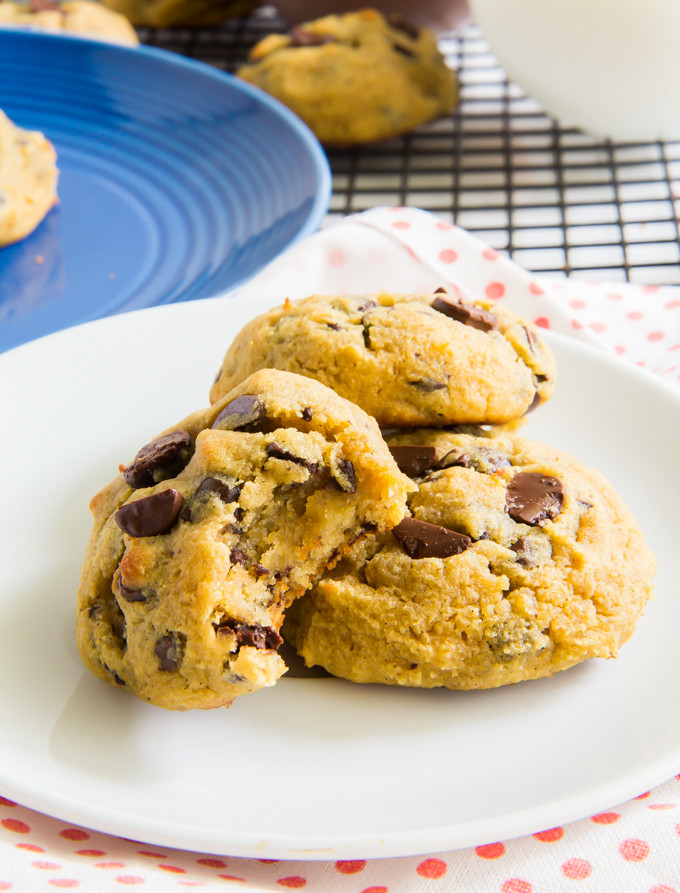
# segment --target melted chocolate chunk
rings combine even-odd
[[[116,581],[116,587],[119,595],[127,602],[147,602],[147,597],[142,590],[130,588],[124,585],[121,581],[120,576],[117,576]]]
[[[230,552],[230,557],[232,564],[236,564],[247,565],[247,556],[245,552],[240,547],[236,547]]]
[[[564,500],[564,493],[562,483],[555,477],[535,472],[520,472],[513,478],[508,487],[506,498],[506,509],[513,520],[531,525],[541,526],[546,520],[554,518],[561,512]]]
[[[330,43],[337,42],[337,40],[333,35],[327,34],[323,34],[305,29],[299,26],[291,29],[290,34],[290,46],[295,48],[304,47],[318,46]]]
[[[447,387],[446,383],[440,382],[433,379],[426,378],[426,379],[411,380],[407,383],[426,393],[432,392],[438,390],[446,389]]]
[[[437,452],[435,447],[423,445],[391,445],[389,449],[400,470],[411,478],[422,476],[437,465]]]
[[[433,557],[443,558],[462,553],[472,544],[472,540],[467,536],[456,531],[412,518],[404,518],[392,531],[403,549],[411,558],[418,559]]]
[[[317,463],[312,462],[294,454],[287,450],[275,441],[274,441],[267,445],[265,451],[269,457],[277,458],[285,461],[289,461],[303,466],[313,473],[317,471],[318,467]]]
[[[334,330],[335,331],[339,331],[341,330],[341,326],[339,324],[335,323],[325,323],[326,326]]]
[[[186,637],[180,633],[171,632],[161,637],[157,642],[154,648],[154,653],[159,659],[159,669],[171,672],[176,670],[179,663],[182,659]]]
[[[313,414],[313,410],[309,407],[304,407],[301,413],[303,420],[307,421],[311,421]]]
[[[433,309],[457,321],[482,331],[487,332],[498,327],[498,318],[495,314],[469,303],[460,301],[448,296],[444,298],[435,298],[431,305]]]
[[[191,436],[186,431],[176,431],[153,440],[140,449],[132,463],[123,470],[123,477],[127,484],[135,489],[152,486],[163,480],[174,477],[185,467],[191,457],[193,445]]]
[[[401,31],[413,39],[419,39],[420,31],[417,27],[403,17],[402,13],[392,13],[387,16],[388,23],[395,29]]]
[[[524,567],[535,567],[540,563],[534,554],[532,548],[531,543],[526,537],[521,537],[509,547],[517,554],[517,563]]]
[[[182,493],[173,489],[167,489],[122,506],[114,515],[114,520],[122,531],[134,537],[143,537],[160,535],[168,532],[174,524],[180,512],[183,501]]]
[[[335,483],[339,488],[345,492],[350,493],[356,492],[356,475],[354,467],[351,461],[340,457],[331,468],[331,473]]]
[[[195,495],[203,493],[210,493],[216,495],[224,504],[229,504],[237,501],[243,487],[243,483],[238,483],[232,486],[217,478],[211,477],[207,477],[198,488]]]
[[[258,649],[277,650],[284,640],[277,631],[270,627],[264,627],[259,624],[243,623],[231,618],[226,620],[222,620],[215,628],[216,633],[230,632],[234,633],[238,645],[250,646]]]
[[[266,419],[266,410],[264,404],[256,395],[243,395],[229,402],[216,417],[211,428],[218,429],[235,430],[245,428],[252,430],[251,426],[256,425]]]

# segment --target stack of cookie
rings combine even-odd
[[[79,591],[78,628],[80,652],[93,673],[153,703],[176,709],[217,706],[275,681],[286,669],[277,651],[283,636],[307,662],[351,681],[459,689],[485,688],[546,676],[592,657],[612,657],[630,636],[651,594],[654,560],[629,510],[603,477],[562,452],[515,434],[526,414],[551,397],[555,379],[554,357],[532,323],[486,301],[464,302],[441,291],[432,295],[317,296],[283,305],[251,321],[230,345],[210,394],[212,406],[189,417],[147,445],[92,502],[95,521]]]

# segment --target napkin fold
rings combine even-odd
[[[367,861],[291,862],[234,858],[181,851],[106,835],[50,818],[0,796],[0,890],[17,892],[75,888],[94,893],[137,887],[149,892],[185,889],[267,891],[303,889],[309,893],[571,893],[680,893],[680,775],[627,803],[562,827],[545,829],[527,837],[426,856]],[[541,326],[590,343],[641,367],[676,387],[680,386],[680,288],[600,283],[536,277],[465,231],[429,213],[411,208],[378,208],[345,219],[300,242],[230,296],[268,296],[273,304],[315,293],[361,293],[379,290],[429,293],[441,285],[464,298],[486,297],[502,303]]]

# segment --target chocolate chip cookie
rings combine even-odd
[[[248,63],[238,70],[237,75],[268,92],[295,112],[324,143],[345,146],[396,136],[452,111],[458,100],[457,77],[447,66],[430,31],[413,27],[398,15],[385,17],[373,8],[341,15],[331,15],[294,27],[288,35],[272,34],[260,41],[251,51]]]
[[[429,295],[376,294],[353,296],[315,296],[284,304],[250,321],[229,346],[209,398],[216,400],[256,369],[273,367],[305,375],[323,382],[376,418],[381,426],[442,426],[452,424],[503,424],[519,418],[550,397],[554,388],[555,364],[553,355],[533,324],[502,307],[481,299],[470,303],[441,292]]]
[[[408,498],[410,515],[388,533],[372,536],[360,543],[306,595],[293,606],[283,632],[309,665],[320,665],[333,674],[357,682],[457,689],[489,688],[550,675],[593,657],[612,658],[630,637],[651,593],[655,562],[632,515],[608,482],[596,471],[582,467],[573,457],[542,444],[515,435],[491,439],[422,429],[388,438],[398,465],[418,483],[418,491]]]
[[[107,9],[99,3],[88,0],[31,0],[27,2],[16,0],[0,0],[0,26],[14,26],[27,27],[53,32],[66,32],[132,46],[139,44],[137,35],[127,18],[117,12]]]
[[[95,520],[85,560],[78,596],[77,640],[84,662],[95,675],[152,703],[169,709],[208,708],[228,704],[234,697],[274,683],[286,667],[277,653],[284,610],[330,565],[367,532],[389,529],[404,518],[406,494],[415,488],[410,479],[399,471],[372,418],[315,381],[288,373],[266,370],[254,374],[210,408],[197,412],[142,447],[116,480],[95,496],[91,505]]]
[[[17,126],[0,110],[0,247],[23,239],[36,229],[56,202],[58,174],[55,149],[50,141],[40,132],[25,130]]]

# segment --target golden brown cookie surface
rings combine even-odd
[[[139,42],[135,31],[126,17],[105,7],[101,4],[90,0],[28,0],[28,2],[16,2],[16,0],[0,0],[0,25],[28,26],[32,28],[54,32],[67,32],[87,37],[94,37],[107,41],[136,46]]]

